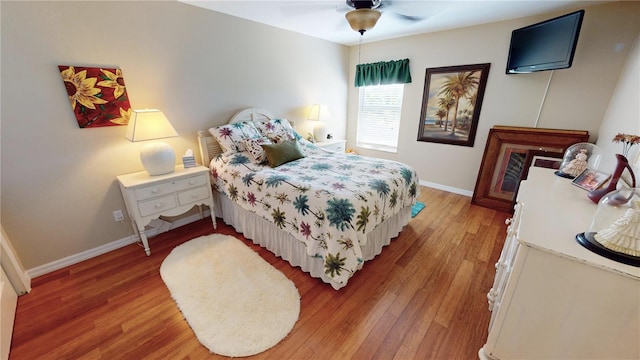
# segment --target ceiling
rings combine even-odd
[[[615,0],[598,1],[594,0],[505,0],[485,1],[481,0],[461,1],[438,1],[382,0],[382,5],[379,9],[382,15],[375,27],[363,35],[362,42],[369,42],[416,34],[439,31],[456,28],[518,18],[558,11],[565,11]],[[212,10],[345,45],[354,45],[360,42],[360,34],[350,28],[344,16],[350,9],[344,1],[291,0],[287,1],[269,0],[261,0],[247,1],[243,0],[229,1],[210,0],[206,1],[188,0],[177,0],[184,3]],[[406,17],[417,17],[421,20],[409,21]]]

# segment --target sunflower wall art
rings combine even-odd
[[[117,68],[101,68],[66,66],[58,66],[74,113],[79,126],[81,128],[127,125],[131,114],[131,108],[127,94],[121,69]]]

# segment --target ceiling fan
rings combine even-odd
[[[384,1],[380,0],[370,0],[366,1],[352,0],[346,0],[346,4],[348,7],[353,9],[346,13],[345,16],[349,24],[353,30],[358,32],[362,35],[368,30],[372,29],[376,24],[381,15],[381,11],[377,9],[390,7],[393,4],[391,0]],[[423,19],[421,17],[411,16],[394,12],[395,15],[407,21],[419,21]]]

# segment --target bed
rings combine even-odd
[[[198,132],[198,141],[203,163],[209,166],[213,186],[215,214],[249,239],[313,276],[329,284],[337,290],[347,285],[348,280],[397,236],[411,218],[411,208],[420,193],[416,171],[404,164],[392,161],[332,152],[320,148],[301,137],[286,120],[276,118],[268,110],[251,108],[239,112],[225,125]],[[290,150],[298,155],[293,160],[280,164],[276,155]],[[259,142],[272,143],[254,148],[259,135]],[[233,134],[239,136],[232,142],[227,136]],[[260,162],[266,157],[266,164]]]

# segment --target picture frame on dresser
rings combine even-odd
[[[612,176],[610,174],[594,169],[587,168],[578,176],[572,180],[572,184],[573,184],[585,190],[590,191],[598,189],[601,186]]]
[[[589,137],[588,131],[506,126],[495,126],[490,129],[481,165],[478,174],[471,203],[477,205],[511,213],[513,212],[513,204],[516,197],[520,182],[526,174],[527,170],[534,158],[533,154],[526,166],[529,151],[537,151],[549,154],[563,154],[569,146],[581,142],[587,142]]]

